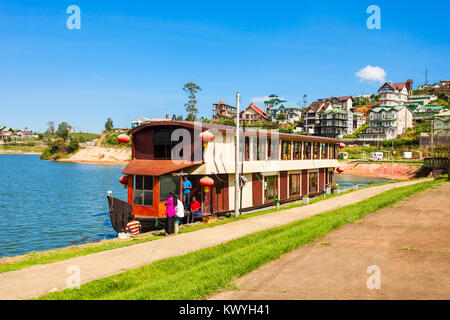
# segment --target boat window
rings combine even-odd
[[[296,196],[300,195],[301,177],[301,175],[299,174],[292,174],[290,175],[289,176],[289,195],[292,196]]]
[[[253,161],[258,160],[257,140],[257,137],[251,137],[251,160]]]
[[[245,137],[245,161],[249,161],[250,159],[250,139],[249,137]]]
[[[165,202],[169,197],[169,192],[173,192],[179,195],[180,191],[180,177],[169,175],[164,175],[160,177],[160,202]]]
[[[279,140],[277,139],[268,139],[268,158],[271,160],[278,160],[279,158]]]
[[[264,138],[259,137],[258,140],[257,152],[258,158],[257,160],[266,160],[266,146],[267,140]]]
[[[303,159],[311,159],[311,144],[313,143],[309,142],[305,142],[304,147]]]
[[[278,198],[278,176],[276,175],[274,176],[265,176],[264,179],[264,200],[267,201],[273,201]]]
[[[309,193],[311,193],[313,194],[318,192],[318,172],[310,172],[309,175]]]
[[[319,159],[320,147],[320,143],[314,143],[314,159]]]
[[[149,176],[135,175],[134,178],[133,202],[134,205],[153,206],[153,176]]]
[[[293,151],[294,153],[293,158],[296,160],[300,160],[301,158],[301,142],[294,142],[294,151]]]
[[[165,159],[170,160],[172,155],[171,155],[173,147],[180,143],[184,138],[180,137],[179,141],[172,141],[172,132],[165,130],[161,130],[155,132],[153,139],[154,151],[154,155],[155,159]],[[182,157],[183,155],[181,152],[180,156]]]
[[[283,140],[282,143],[282,160],[291,160],[291,142],[289,141]]]

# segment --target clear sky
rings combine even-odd
[[[309,102],[321,97],[352,95],[376,92],[382,79],[366,81],[354,74],[369,65],[387,73],[384,80],[397,82],[412,78],[415,86],[424,82],[424,70],[428,66],[430,82],[450,79],[450,37],[448,24],[450,5],[448,0],[426,1],[243,1],[138,1],[54,0],[0,1],[0,123],[17,129],[27,127],[36,131],[44,131],[48,121],[67,121],[78,131],[98,132],[102,130],[107,117],[112,117],[117,127],[127,127],[138,116],[161,118],[166,114],[185,114],[184,107],[187,97],[181,88],[185,82],[195,82],[203,89],[198,96],[199,114],[210,118],[212,105],[219,100],[234,105],[236,91],[241,92],[241,105],[246,106],[253,100],[263,108],[262,97],[275,93],[290,101],[299,101],[307,93]],[[73,3],[81,8],[81,30],[68,30],[66,8]],[[377,4],[381,10],[381,30],[369,30],[366,25],[368,5]]]

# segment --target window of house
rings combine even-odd
[[[309,193],[313,194],[318,192],[318,172],[310,172],[309,175]]]
[[[314,152],[313,150],[314,154],[314,159],[318,159],[319,157],[320,147],[320,143],[314,143]]]
[[[153,206],[153,176],[134,175],[133,201],[133,205],[148,206]]]
[[[274,176],[265,176],[264,179],[264,199],[266,202],[269,201],[273,201],[278,198],[278,176],[276,175]]]
[[[304,145],[304,150],[303,159],[311,159],[311,144],[313,143],[309,142],[305,142]]]
[[[159,180],[160,188],[160,202],[165,202],[169,197],[169,193],[172,192],[179,194],[180,192],[180,177],[176,176],[173,176],[169,174],[170,175],[166,175],[160,176],[160,182]]]
[[[282,143],[282,160],[291,160],[291,142],[289,141],[283,140]]]
[[[292,197],[299,196],[301,192],[301,175],[299,174],[293,174],[289,175],[289,195]]]
[[[294,147],[293,154],[294,152],[293,158],[296,160],[300,160],[301,158],[301,146],[302,148],[301,142],[294,142]]]

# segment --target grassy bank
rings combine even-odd
[[[161,235],[145,234],[137,238],[120,240],[118,239],[110,240],[106,240],[96,243],[92,243],[52,250],[30,253],[22,256],[0,259],[0,273],[17,270],[36,265],[43,264],[47,264],[72,258],[100,252],[129,246],[145,242],[160,239]],[[219,225],[237,221],[278,211],[274,208],[267,209],[242,215],[236,218],[232,217],[222,219],[217,222],[209,224],[199,224],[182,226],[179,233],[186,233],[195,231],[206,228],[210,228]],[[293,202],[281,206],[280,210],[284,210],[304,206],[302,202]],[[310,204],[338,196],[338,195],[331,194],[324,197],[322,196],[310,199]],[[354,191],[350,190],[341,193],[341,195]],[[370,187],[380,185],[384,183],[365,187]],[[397,181],[391,181],[390,183],[394,183]]]
[[[184,255],[154,262],[148,265],[127,271],[120,274],[97,280],[82,285],[80,290],[73,289],[44,295],[41,299],[196,299],[203,298],[219,290],[231,288],[233,280],[246,274],[292,250],[323,236],[347,223],[351,223],[370,213],[391,205],[411,195],[425,190],[442,182],[435,182],[431,181],[412,185],[391,190],[352,205],[318,215],[283,226],[252,234],[223,244]]]
[[[37,154],[42,152],[45,148],[44,146],[30,145],[25,144],[21,145],[22,144],[12,145],[7,144],[5,145],[0,145],[0,152],[11,153],[35,153]]]

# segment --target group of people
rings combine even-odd
[[[175,233],[175,223],[177,219],[180,224],[182,223],[181,219],[185,218],[185,214],[187,214],[187,223],[192,222],[195,215],[202,215],[200,202],[197,200],[196,196],[191,196],[192,183],[184,176],[182,186],[182,201],[178,198],[177,194],[173,192],[169,193],[169,199],[165,202],[166,208],[166,231],[165,235],[167,236]]]
[[[193,222],[195,215],[202,215],[200,203],[195,195],[191,197],[192,183],[184,176],[182,186],[182,202],[176,193],[170,191],[168,200],[165,202],[166,208],[166,220],[165,235],[167,236],[175,233],[175,222],[177,221],[181,224],[184,217],[186,216],[186,223]],[[136,220],[134,215],[130,215],[128,219],[129,221],[124,232],[119,234],[119,238],[126,238],[138,236],[142,228],[140,222]]]

